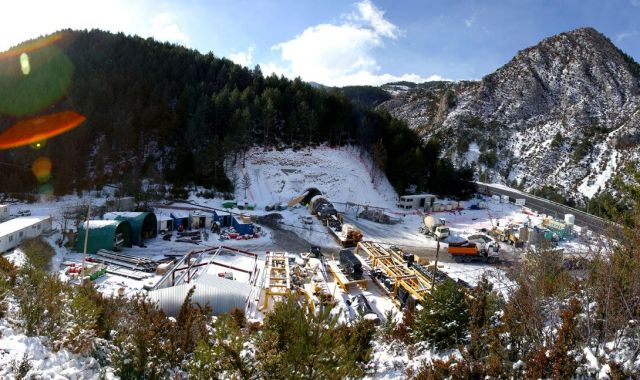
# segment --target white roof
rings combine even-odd
[[[37,224],[43,221],[52,218],[49,216],[31,216],[27,217],[21,217],[15,218],[0,224],[0,236],[5,236],[12,233],[16,232]]]
[[[415,194],[411,195],[402,195],[401,198],[428,198],[432,197],[435,198],[435,195],[431,194]]]
[[[189,218],[190,216],[188,211],[184,211],[181,210],[177,211],[172,211],[171,214],[176,218],[182,219],[185,218]]]
[[[142,213],[140,212],[109,212],[104,214],[104,219],[108,219],[113,220],[120,216],[121,217],[133,218],[138,216]]]
[[[100,228],[106,226],[113,225],[119,223],[120,223],[120,221],[110,220],[90,220],[89,223],[89,227],[90,229],[95,228]],[[82,222],[81,221],[80,226],[84,227],[86,226],[86,222]]]

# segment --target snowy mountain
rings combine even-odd
[[[605,189],[611,189],[611,179],[622,172],[623,165],[638,158],[640,137],[640,66],[620,50],[607,38],[592,28],[582,28],[545,39],[536,45],[521,51],[509,62],[480,81],[438,82],[411,87],[392,85],[385,89],[395,97],[380,106],[422,133],[425,138],[437,137],[442,140],[447,152],[459,165],[476,162],[480,179],[516,184],[528,190],[549,186],[555,187],[566,196],[578,200],[592,196]]]

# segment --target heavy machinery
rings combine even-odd
[[[360,260],[356,257],[352,251],[345,249],[339,252],[339,261],[342,268],[345,273],[354,280],[361,280],[363,275],[362,264]]]
[[[367,206],[365,206],[364,210],[359,213],[357,217],[369,220],[379,223],[384,224],[396,224],[402,221],[400,218],[389,216],[382,208],[378,208]]]
[[[419,271],[414,269],[417,264],[413,263],[411,254],[407,254],[397,247],[384,247],[377,243],[369,242],[359,242],[356,249],[356,253],[365,254],[368,258],[367,263],[371,268],[369,275],[372,281],[377,284],[402,308],[406,307],[412,308],[418,303],[424,302],[425,298],[432,287],[428,277]],[[407,265],[411,260],[411,267]]]
[[[499,244],[492,239],[485,235],[481,235],[485,238],[478,238],[473,240],[464,240],[456,242],[449,242],[448,249],[448,253],[451,255],[455,262],[462,263],[460,262],[468,263],[472,261],[481,261],[491,263],[499,262]]]
[[[516,225],[508,225],[504,228],[494,227],[487,232],[493,236],[499,241],[504,242],[517,247],[521,246],[528,241],[528,229],[526,226]]]
[[[439,218],[437,219],[430,215],[424,217],[423,222],[423,226],[418,230],[426,235],[432,236],[438,240],[440,240],[448,237],[450,232],[448,227],[444,226],[446,222],[444,218]]]

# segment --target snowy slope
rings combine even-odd
[[[386,178],[378,179],[373,183],[371,175],[371,163],[361,157],[359,149],[354,147],[331,148],[327,147],[321,147],[308,150],[299,150],[271,151],[255,148],[247,152],[246,163],[244,169],[240,159],[235,168],[238,186],[236,192],[237,199],[244,199],[245,195],[242,183],[245,173],[249,176],[251,184],[246,193],[247,200],[251,203],[256,203],[260,209],[266,205],[281,202],[285,203],[310,187],[316,187],[334,202],[351,202],[391,208],[395,206],[397,195]]]

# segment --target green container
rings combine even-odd
[[[90,275],[91,282],[92,281],[94,281],[99,278],[106,274],[107,270],[107,268],[105,267],[98,271],[97,271]]]
[[[236,207],[236,202],[234,201],[226,201],[222,203],[223,208],[227,208],[228,209]]]

